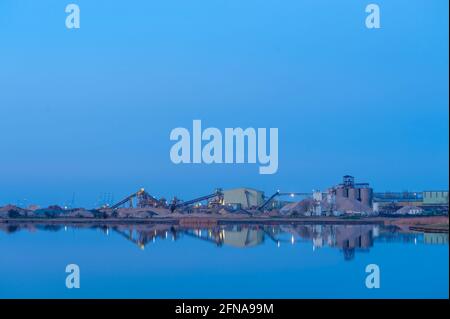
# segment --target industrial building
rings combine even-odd
[[[423,194],[423,204],[426,205],[448,205],[449,203],[448,195],[448,191],[424,191]]]
[[[418,206],[422,205],[423,201],[423,192],[414,192],[404,191],[402,192],[380,192],[374,193],[373,201],[379,203],[395,203],[399,206]]]
[[[115,217],[121,214],[148,217],[155,215],[161,215],[177,212],[182,214],[199,213],[218,213],[222,214],[231,212],[236,213],[251,214],[266,213],[271,215],[328,216],[353,215],[367,216],[375,214],[396,215],[448,214],[448,191],[400,192],[393,192],[375,193],[368,183],[355,183],[355,178],[349,175],[345,175],[342,182],[328,189],[327,192],[315,191],[311,193],[303,192],[282,192],[278,190],[266,199],[264,192],[253,188],[243,187],[224,190],[218,188],[212,193],[188,200],[183,200],[176,197],[169,201],[164,198],[157,198],[148,193],[142,188],[112,205],[106,205],[98,208],[103,214]],[[126,206],[135,211],[121,210]],[[282,200],[278,197],[289,197],[290,200]],[[297,201],[293,201],[296,196]]]
[[[248,209],[253,207],[257,207],[261,206],[264,202],[264,192],[251,188],[234,188],[236,189],[223,190],[223,205],[231,206],[236,209]]]
[[[418,192],[410,192],[406,191],[402,192],[396,192],[374,193],[373,204],[374,211],[386,214],[402,214],[408,210],[402,210],[402,208],[415,207],[415,210],[419,210],[423,213],[443,213],[448,212],[448,191],[431,191]]]
[[[348,198],[352,200],[356,200],[361,202],[364,206],[372,207],[373,193],[373,189],[369,185],[369,183],[355,183],[354,177],[346,174],[343,178],[343,183],[336,185],[332,190],[336,197],[341,197]]]

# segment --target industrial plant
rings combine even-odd
[[[342,182],[330,187],[325,191],[299,192],[285,192],[278,190],[267,197],[263,191],[252,188],[238,188],[225,190],[218,188],[209,194],[186,200],[174,197],[170,200],[155,197],[142,188],[135,192],[114,203],[106,203],[92,209],[52,206],[45,208],[40,208],[35,205],[24,207],[9,205],[0,208],[0,219],[17,218],[38,218],[42,217],[51,218],[101,218],[118,219],[177,218],[189,216],[198,217],[248,218],[253,217],[279,218],[296,217],[305,217],[376,216],[439,215],[448,215],[448,190],[429,190],[418,192],[375,192],[367,182],[356,182],[354,176],[344,175]]]

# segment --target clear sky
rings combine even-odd
[[[417,0],[375,1],[381,7],[381,30],[365,28],[365,8],[369,0],[340,1],[332,0],[136,0],[132,1],[80,0],[1,0],[0,6],[0,204],[23,202],[43,205],[68,202],[75,192],[76,205],[93,206],[103,193],[113,193],[116,200],[144,186],[154,196],[188,198],[209,193],[216,187],[251,186],[270,193],[277,189],[289,191],[307,191],[325,188],[340,181],[343,174],[352,174],[360,181],[370,182],[377,191],[448,189],[449,134],[448,107],[448,0]],[[279,127],[279,171],[273,175],[259,175],[256,165],[175,165],[170,160],[170,131],[178,126],[190,128],[194,119],[200,119],[205,127]],[[81,8],[81,29],[66,30],[64,8],[71,1]]]

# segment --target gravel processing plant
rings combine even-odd
[[[264,192],[250,188],[240,188],[224,190],[218,188],[210,194],[187,200],[182,200],[176,197],[169,201],[164,198],[156,198],[142,188],[113,204],[104,204],[93,209],[81,208],[71,208],[55,205],[44,208],[33,205],[26,207],[20,207],[16,205],[7,205],[0,208],[0,219],[29,218],[74,218],[129,219],[144,219],[158,217],[168,217],[173,218],[187,216],[197,217],[218,216],[233,218],[268,217],[315,217],[326,216],[330,217],[353,216],[397,216],[420,215],[448,215],[448,191],[403,192],[399,193],[375,193],[368,183],[356,183],[354,177],[346,175],[341,183],[331,187],[327,191],[299,192],[282,192],[278,190],[270,196],[265,196]]]

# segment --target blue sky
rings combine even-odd
[[[217,187],[251,186],[264,190],[309,191],[313,188],[325,188],[340,181],[342,175],[351,174],[361,181],[370,182],[377,191],[448,189],[448,1],[377,1],[381,9],[381,30],[365,29],[365,7],[370,1],[227,0],[75,1],[81,8],[81,29],[66,30],[64,8],[70,1],[2,0],[0,8],[0,205],[20,200],[43,205],[67,202],[74,194],[77,205],[93,206],[101,193],[113,193],[116,199],[143,187],[156,196],[189,198],[207,193]],[[279,127],[279,171],[273,175],[259,175],[256,165],[174,165],[170,160],[170,131],[177,126],[191,128],[193,119],[201,119],[205,127]]]

